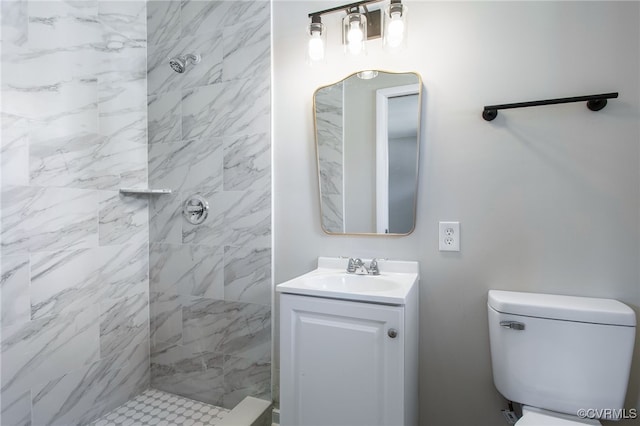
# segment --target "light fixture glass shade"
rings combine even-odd
[[[365,15],[358,12],[348,13],[343,20],[343,44],[345,48],[345,52],[355,55],[365,52],[365,42],[367,39],[367,23]]]
[[[314,22],[320,19],[315,19],[308,25],[308,33],[309,35],[307,53],[307,59],[310,63],[314,63],[323,61],[325,56],[326,38],[326,32],[324,26],[321,22]]]
[[[407,32],[407,14],[408,8],[398,1],[393,1],[385,8],[383,18],[383,46],[388,49],[395,50],[406,46]]]

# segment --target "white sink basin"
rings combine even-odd
[[[305,276],[302,280],[302,284],[314,289],[318,289],[331,291],[352,292],[356,293],[379,292],[394,290],[399,288],[400,284],[383,276],[356,275],[352,274],[331,272],[325,273],[320,272],[316,275]]]
[[[318,268],[310,272],[276,286],[276,292],[330,298],[399,305],[406,305],[407,299],[417,286],[418,278],[418,262],[389,261],[379,260],[380,276],[350,274],[346,272],[348,259],[320,257],[318,261]],[[365,263],[369,264],[370,260],[366,258]]]

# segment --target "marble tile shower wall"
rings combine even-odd
[[[153,387],[228,408],[233,407],[247,395],[270,399],[271,306],[270,81],[270,5],[268,1],[189,1],[148,2],[148,41],[149,182],[152,187],[173,189],[172,195],[153,197],[150,208],[151,383]],[[181,215],[181,204],[192,194],[199,194],[210,202],[210,215],[202,225],[190,225]],[[188,53],[201,54],[202,61],[182,74],[171,71],[167,58]]]
[[[315,99],[317,136],[319,159],[320,181],[323,227],[326,231],[339,233],[346,232],[344,220],[344,155],[343,142],[344,138],[343,109],[344,88],[342,82],[325,88],[317,93]]]
[[[2,0],[2,81],[1,302],[1,424],[14,426],[86,424],[149,386],[148,200],[139,198],[122,198],[117,191],[120,186],[147,186],[146,39],[146,6],[144,1],[50,1]]]

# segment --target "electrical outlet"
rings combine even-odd
[[[460,251],[460,227],[459,222],[439,222],[439,251]]]

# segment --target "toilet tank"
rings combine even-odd
[[[488,314],[493,375],[495,386],[504,397],[512,401],[539,408],[575,415],[579,409],[594,409],[600,418],[616,418],[616,411],[623,407],[629,376],[635,337],[636,321],[634,311],[617,300],[491,290],[488,295]]]

